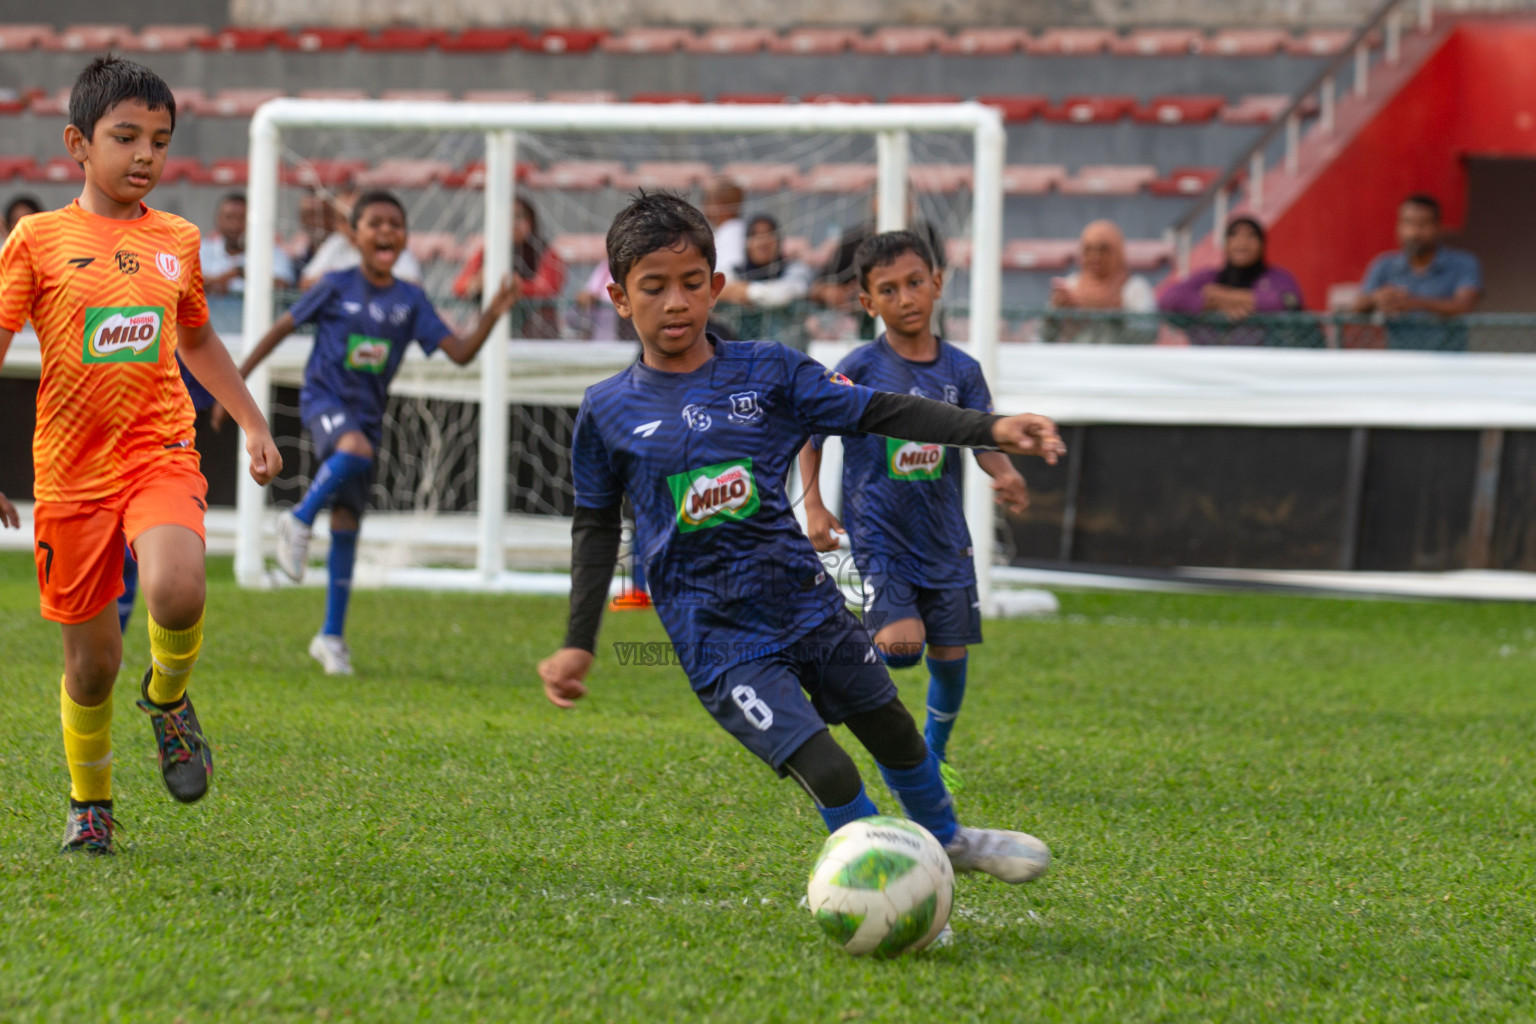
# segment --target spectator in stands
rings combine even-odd
[[[361,256],[354,243],[350,219],[352,207],[360,193],[355,186],[351,186],[336,196],[332,204],[338,228],[323,241],[306,266],[299,282],[300,289],[307,291],[326,274],[359,266],[361,262]],[[420,285],[423,274],[421,264],[408,249],[398,257],[392,270],[393,277]]]
[[[1400,251],[1379,254],[1370,264],[1353,309],[1359,313],[1381,313],[1386,317],[1389,348],[1466,351],[1467,341],[1466,325],[1450,319],[1472,312],[1483,293],[1483,281],[1479,262],[1473,254],[1439,244],[1441,206],[1433,196],[1415,193],[1405,198],[1398,208],[1397,229]]]
[[[337,225],[334,207],[317,191],[311,189],[301,197],[298,211],[300,230],[289,242],[287,251],[296,279],[302,278],[308,265],[326,239],[335,232]]]
[[[745,260],[745,244],[746,226],[741,217],[741,210],[745,197],[743,188],[732,179],[721,177],[713,179],[705,189],[703,211],[713,228],[717,257],[716,264],[729,278],[735,268]]]
[[[564,262],[547,244],[539,229],[537,213],[527,200],[520,196],[514,199],[512,267],[522,295],[512,310],[512,331],[515,337],[547,339],[561,337],[558,301],[564,288],[566,272]],[[476,249],[453,284],[453,293],[461,298],[478,300],[482,292],[483,264],[483,249]]]
[[[0,240],[9,235],[19,221],[25,217],[35,213],[43,212],[43,208],[39,200],[32,196],[23,194],[13,197],[6,207],[4,224],[5,230],[4,236],[0,236]]]
[[[245,232],[247,203],[242,193],[228,193],[220,201],[216,215],[217,233],[203,236],[200,259],[206,293],[210,296],[240,294],[245,290],[244,271],[246,252]],[[291,287],[295,281],[292,268],[286,252],[280,246],[274,245],[273,277],[276,287]]]
[[[759,213],[750,219],[747,226],[744,260],[727,275],[731,278],[717,298],[716,314],[733,322],[739,338],[777,340],[803,351],[807,340],[802,317],[795,314],[796,307],[808,294],[814,273],[804,262],[785,258],[779,225],[773,217]]]
[[[1153,289],[1144,276],[1131,274],[1127,263],[1124,238],[1119,228],[1107,219],[1087,224],[1080,237],[1079,269],[1071,275],[1053,280],[1049,307],[1054,310],[1080,310],[1089,316],[1054,315],[1046,318],[1042,327],[1042,338],[1047,341],[1087,343],[1134,343],[1152,341],[1156,333],[1156,323],[1128,324],[1124,318],[1102,316],[1106,312],[1151,313],[1157,309]]]
[[[1172,314],[1218,316],[1237,321],[1254,314],[1294,312],[1304,307],[1300,286],[1290,271],[1269,264],[1266,259],[1266,236],[1263,226],[1252,216],[1240,215],[1229,221],[1225,233],[1223,266],[1195,272],[1165,289],[1159,299],[1159,309]],[[1192,344],[1265,345],[1270,332],[1260,327],[1228,329],[1199,322],[1186,330]],[[1288,343],[1289,337],[1277,337],[1279,344]]]
[[[873,340],[874,334],[874,321],[863,308],[858,299],[859,285],[855,254],[865,240],[877,233],[878,213],[878,196],[871,201],[871,215],[869,220],[847,231],[840,237],[836,248],[812,284],[809,295],[812,300],[836,312],[854,314],[859,320],[859,337]],[[946,251],[943,237],[931,222],[914,216],[915,208],[910,201],[907,220],[911,230],[927,241],[936,262],[936,269],[942,271],[947,268]]]

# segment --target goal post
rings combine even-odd
[[[511,237],[519,140],[536,136],[620,136],[640,132],[677,136],[860,135],[875,138],[879,230],[904,227],[908,211],[909,135],[921,132],[969,135],[971,142],[968,323],[969,349],[996,391],[1001,294],[1003,173],[1006,141],[1000,112],[977,103],[902,105],[850,104],[764,104],[492,103],[305,99],[279,98],[260,106],[250,123],[247,239],[276,238],[284,133],[308,130],[378,133],[477,133],[484,138],[483,253],[482,303],[489,301],[502,277],[512,269]],[[514,373],[508,321],[503,318],[475,363],[479,374],[475,573],[444,576],[444,585],[515,591],[518,582],[505,571],[509,373]],[[269,580],[263,551],[272,518],[263,489],[243,473],[237,491],[236,577],[243,586],[262,586]],[[966,473],[965,509],[974,543],[982,610],[990,612],[994,527],[992,496],[983,473]],[[273,250],[269,244],[248,247],[242,333],[247,349],[273,322]],[[264,409],[273,406],[272,376],[265,365],[252,372],[248,385]]]

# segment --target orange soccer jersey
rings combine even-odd
[[[34,498],[39,501],[91,501],[115,494],[132,474],[168,449],[190,448],[194,435],[194,411],[176,365],[177,325],[200,326],[209,320],[199,260],[199,231],[180,217],[145,207],[141,217],[124,222],[85,212],[75,201],[64,209],[23,218],[0,251],[0,329],[17,333],[30,318],[41,343],[42,366],[33,449],[35,469]]]

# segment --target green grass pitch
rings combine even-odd
[[[206,645],[193,690],[218,759],[211,795],[193,808],[174,805],[157,779],[148,726],[132,703],[147,651],[142,607],[131,630],[116,708],[116,794],[123,852],[103,860],[59,856],[67,784],[58,729],[58,629],[38,618],[30,560],[0,556],[0,1009],[2,1021],[1003,1020],[1056,1021],[1530,1020],[1536,1013],[1536,613],[1519,605],[1351,602],[1258,596],[1064,595],[1060,619],[990,623],[950,752],[966,776],[962,820],[1027,829],[1052,845],[1056,865],[1042,881],[1016,889],[969,876],[957,883],[954,945],[892,962],[857,961],[831,948],[799,902],[824,830],[805,797],[752,759],[701,712],[677,668],[624,668],[605,650],[584,706],[564,714],[543,701],[532,666],[562,635],[561,600],[360,591],[351,617],[358,678],[326,679],[304,654],[324,601],[320,590],[248,594],[231,585],[228,562],[212,562]],[[603,642],[663,638],[653,614],[609,615]],[[920,708],[926,680],[914,670],[897,676],[908,705]],[[894,806],[862,759],[876,801]]]

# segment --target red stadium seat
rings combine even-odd
[[[1197,96],[1158,96],[1133,112],[1133,119],[1139,122],[1159,124],[1204,123],[1213,120],[1226,104],[1225,97],[1217,95],[1201,95]]]
[[[939,52],[952,55],[1007,55],[1023,51],[1032,39],[1025,29],[1007,27],[984,27],[963,29],[939,45]]]
[[[70,88],[66,87],[50,93],[34,94],[28,105],[28,109],[33,115],[49,117],[67,115]]]
[[[686,190],[701,184],[713,177],[715,172],[709,163],[701,161],[643,161],[636,164],[633,170],[614,174],[611,182],[615,188],[626,191],[641,187]]]
[[[565,161],[553,163],[546,169],[532,169],[525,180],[530,189],[556,189],[576,191],[601,189],[607,186],[615,176],[627,173],[627,169],[622,161],[604,160],[600,161]]]
[[[1353,36],[1353,31],[1348,29],[1334,29],[1328,30],[1319,29],[1306,32],[1302,36],[1289,38],[1285,47],[1290,54],[1301,56],[1332,56],[1341,52]]]
[[[874,98],[871,94],[853,93],[819,93],[801,97],[801,102],[807,103],[826,104],[830,103],[863,104],[874,102]]]
[[[232,27],[224,29],[200,44],[205,49],[233,51],[261,50],[276,46],[292,46],[292,41],[285,30],[280,28],[264,28]]]
[[[170,184],[183,181],[193,184],[207,184],[211,179],[208,171],[204,166],[201,160],[195,157],[173,157],[167,157],[162,173],[161,184]]]
[[[721,175],[734,180],[750,193],[759,194],[770,193],[797,188],[801,176],[798,167],[791,163],[756,163],[738,162],[724,165],[721,169]]]
[[[873,164],[855,164],[830,163],[817,165],[809,170],[804,177],[802,187],[811,192],[833,193],[857,192],[871,187],[876,183],[877,171]]]
[[[203,89],[195,87],[172,86],[172,93],[176,103],[178,117],[184,116],[188,113],[195,113],[201,105],[207,103],[207,96]]]
[[[448,102],[454,99],[453,93],[446,89],[391,89],[383,92],[380,97],[383,100],[422,102]]]
[[[1266,124],[1272,122],[1291,103],[1291,97],[1283,94],[1247,95],[1237,103],[1226,106],[1222,111],[1220,117],[1225,124]]]
[[[423,189],[442,181],[454,171],[453,166],[445,160],[433,159],[406,159],[392,158],[381,161],[378,165],[362,171],[357,176],[357,183],[364,187]]]
[[[718,104],[736,104],[740,105],[763,104],[780,104],[786,101],[788,97],[782,93],[721,93],[714,96],[714,102]]]
[[[358,46],[367,36],[366,30],[359,28],[315,27],[301,30],[294,34],[287,46],[305,52],[320,52],[341,51],[353,46]]]
[[[668,27],[628,28],[621,36],[609,36],[602,41],[601,49],[606,52],[629,53],[666,53],[678,51],[698,37],[691,29]]]
[[[0,115],[11,114],[17,114],[25,112],[30,102],[31,97],[12,88],[0,88]]]
[[[696,54],[740,54],[761,52],[779,37],[773,29],[759,27],[710,28],[701,36],[696,36],[684,43],[684,50]]]
[[[1117,122],[1133,112],[1137,104],[1136,98],[1131,96],[1068,96],[1058,106],[1046,108],[1041,114],[1046,120],[1081,124]]]
[[[857,30],[842,28],[797,28],[785,35],[774,38],[769,44],[770,52],[782,54],[835,54],[842,53],[859,45],[863,38]]]
[[[1150,183],[1147,188],[1152,194],[1160,196],[1191,196],[1201,194],[1222,172],[1217,168],[1187,168],[1176,168],[1166,175]]]
[[[607,103],[616,102],[617,94],[609,90],[556,90],[545,95],[545,101],[553,103]]]
[[[474,160],[459,168],[452,169],[443,179],[445,187],[458,188],[483,189],[485,185],[485,165],[483,160]],[[514,181],[523,182],[538,168],[534,164],[520,160],[514,167]]]
[[[946,163],[944,164],[911,164],[908,169],[908,179],[913,189],[922,192],[949,193],[971,188],[973,184],[973,166],[968,164]]]
[[[285,94],[282,89],[257,88],[221,89],[216,95],[199,106],[195,112],[212,116],[233,117],[250,117],[261,104]]]
[[[30,182],[43,183],[76,183],[84,180],[84,171],[72,158],[65,156],[53,157],[42,163],[35,164],[23,170],[25,179]]]
[[[1072,239],[1013,239],[1005,244],[1003,254],[1003,266],[1008,269],[1034,271],[1053,271],[1066,269],[1075,257],[1079,247],[1077,241]]]
[[[1110,29],[1088,28],[1047,29],[1026,44],[1026,51],[1033,54],[1096,54],[1105,52],[1115,43],[1117,36]]]
[[[42,40],[42,48],[50,50],[95,52],[116,49],[124,39],[131,37],[131,30],[124,24],[90,24],[70,26],[50,39]]]
[[[972,255],[972,243],[970,239],[946,239],[945,244],[945,261],[947,269],[963,269],[970,267]]]
[[[569,234],[557,236],[553,239],[552,247],[564,262],[570,265],[594,265],[607,260],[606,238],[605,234]]]
[[[655,92],[642,91],[631,94],[627,101],[632,103],[651,104],[695,104],[704,102],[701,94],[693,92],[667,92],[663,91]]]
[[[419,231],[408,234],[407,249],[423,264],[432,263],[440,259],[451,260],[459,258],[461,248],[457,238],[450,232]]]
[[[944,30],[933,26],[891,26],[877,29],[870,37],[859,39],[855,46],[857,52],[872,54],[899,55],[916,55],[934,52],[939,46],[948,41],[948,35]]]
[[[380,30],[376,35],[366,37],[358,42],[359,48],[368,51],[423,51],[442,46],[448,37],[448,31],[440,29],[415,27],[388,27]]]
[[[209,178],[212,183],[225,186],[244,185],[248,183],[248,163],[244,158],[217,159],[209,168]]]
[[[1028,121],[1041,114],[1049,105],[1049,98],[1042,95],[989,95],[978,97],[978,101],[985,105],[995,107],[1001,111],[1005,120],[1009,122],[1021,122]]]
[[[0,181],[7,181],[17,178],[30,178],[30,172],[35,168],[35,160],[29,156],[0,156]]]
[[[198,48],[214,34],[206,25],[176,24],[146,26],[137,35],[124,40],[120,44],[124,49],[152,52],[172,52]]]
[[[535,101],[535,94],[528,90],[472,90],[464,93],[461,98],[464,102],[485,103],[523,103]]]
[[[283,182],[288,185],[332,190],[344,187],[354,182],[360,174],[370,166],[365,160],[313,160],[282,168],[281,177]]]
[[[51,25],[39,24],[13,24],[0,26],[0,51],[27,50],[43,46],[55,38],[55,33]]]
[[[1072,195],[1135,195],[1158,177],[1156,169],[1148,165],[1091,165],[1079,168],[1077,174],[1060,182],[1057,189],[1062,193]]]
[[[367,90],[355,88],[314,88],[299,90],[298,98],[307,99],[330,100],[356,100],[369,99],[370,95]]]
[[[550,53],[585,53],[594,50],[608,35],[607,31],[587,29],[554,28],[544,30],[538,38],[529,40],[528,48]]]
[[[887,96],[885,102],[889,104],[908,104],[921,105],[959,103],[964,98],[957,94],[928,94],[892,93]]]
[[[444,51],[457,52],[498,52],[515,49],[533,49],[533,42],[525,30],[517,28],[489,28],[477,27],[464,29],[457,34],[444,37],[440,45]]]
[[[1205,41],[1204,35],[1198,31],[1189,29],[1145,29],[1132,32],[1128,35],[1113,41],[1110,51],[1118,55],[1133,56],[1175,56],[1201,52]]]
[[[1058,186],[1066,177],[1065,167],[1058,165],[1008,165],[1004,167],[1003,182],[1005,194],[1012,195],[1041,195]]]
[[[1291,38],[1287,32],[1279,29],[1228,29],[1217,32],[1207,45],[1205,53],[1223,56],[1271,56],[1284,50]]]
[[[1173,256],[1173,246],[1168,242],[1158,239],[1132,239],[1125,242],[1126,263],[1130,270],[1149,271],[1171,263]]]

